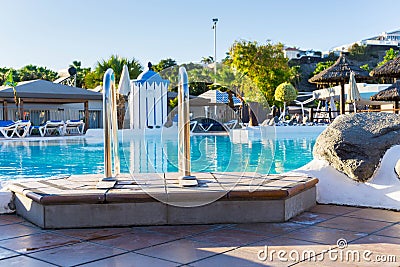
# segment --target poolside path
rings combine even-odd
[[[15,215],[0,215],[0,266],[178,266],[291,266],[387,266],[400,266],[400,212],[376,209],[329,205],[318,205],[285,223],[228,224],[135,227],[43,230]],[[296,262],[296,253],[305,254],[305,262]],[[359,263],[354,257],[358,252],[361,257]],[[269,258],[265,259],[266,245]],[[283,251],[279,260],[278,255],[279,250]]]

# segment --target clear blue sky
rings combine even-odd
[[[81,60],[84,67],[93,67],[98,60],[105,59],[114,54],[130,58],[134,57],[144,64],[150,61],[157,63],[160,59],[173,58],[179,63],[200,61],[203,56],[213,55],[213,41],[212,18],[219,18],[217,29],[217,57],[219,61],[235,40],[244,39],[262,43],[269,39],[290,46],[296,46],[303,49],[328,50],[333,47],[376,35],[382,32],[400,29],[400,22],[395,12],[400,9],[400,0],[342,0],[320,1],[224,0],[141,0],[115,0],[111,1],[95,0],[0,0],[2,27],[0,42],[0,67],[11,67],[18,68],[28,64],[43,66],[56,70],[66,68],[74,60]]]

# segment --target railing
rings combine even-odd
[[[118,151],[118,143],[117,128],[118,130],[117,121],[116,96],[115,81],[115,77],[114,73],[112,69],[108,69],[105,74],[103,80],[103,117],[104,139],[104,176],[103,181],[115,180],[114,179],[120,172],[120,161]],[[111,170],[114,162],[114,172]],[[112,156],[115,158],[113,163]]]
[[[188,78],[186,70],[184,67],[180,67],[179,70],[178,102],[178,166],[180,174],[180,182],[179,180],[181,186],[197,186],[198,184],[195,176],[191,176],[191,168],[190,145],[190,127],[189,104],[189,95]]]

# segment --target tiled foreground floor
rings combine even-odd
[[[285,223],[272,223],[182,226],[160,226],[120,228],[51,230],[44,231],[15,215],[0,215],[0,266],[16,266],[20,267],[31,266],[197,266],[291,266],[400,266],[400,212],[328,205],[320,205]]]

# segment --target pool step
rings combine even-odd
[[[111,189],[96,188],[101,175],[80,175],[63,178],[53,178],[13,183],[10,188],[15,195],[15,204],[17,213],[31,222],[45,229],[60,228],[108,227],[143,225],[209,224],[222,223],[283,222],[312,207],[316,204],[316,193],[315,186],[319,179],[303,176],[268,175],[264,176],[254,173],[195,173],[199,183],[198,187],[180,187],[179,182],[179,175],[175,173],[137,174],[133,176],[126,174],[118,176],[116,185]]]

